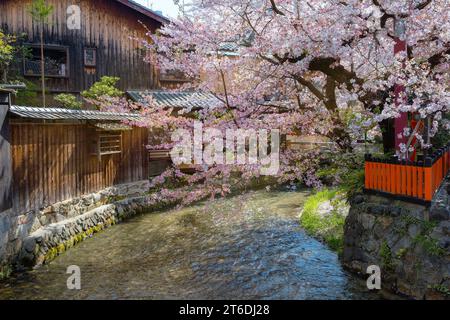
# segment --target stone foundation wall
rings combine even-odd
[[[36,231],[24,239],[18,262],[21,266],[32,267],[37,266],[49,262],[62,253],[84,240],[91,237],[96,233],[134,215],[141,213],[149,209],[148,198],[145,196],[118,201],[114,203],[101,206],[76,217],[65,220],[57,223],[51,224]]]
[[[381,268],[382,276],[382,289],[402,295],[419,299],[450,299],[450,240],[449,199],[446,185],[441,190],[436,202],[429,208],[422,206],[375,196],[357,196],[353,199],[350,211],[345,224],[344,247],[342,260],[345,267],[355,272],[366,274],[368,265],[377,265]]]
[[[45,231],[45,235],[51,228],[56,228],[67,223],[70,224],[81,219],[88,213],[107,204],[116,202],[119,200],[130,197],[136,197],[149,191],[149,180],[142,181],[111,187],[92,194],[54,204],[43,209],[24,213],[19,213],[11,210],[1,213],[0,218],[0,273],[5,274],[4,270],[12,265],[19,264],[18,258],[21,256],[27,260],[30,256],[24,253],[23,248],[30,249],[31,244],[30,235]]]

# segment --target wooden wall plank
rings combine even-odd
[[[119,85],[122,90],[133,89],[150,89],[159,87],[158,79],[154,79],[156,69],[144,61],[138,49],[139,43],[129,37],[135,35],[141,38],[146,38],[146,29],[138,22],[141,21],[153,31],[160,27],[160,23],[115,1],[103,0],[46,0],[55,7],[45,31],[45,43],[50,44],[69,46],[69,78],[48,78],[47,83],[47,89],[51,92],[65,91],[78,93],[88,88],[95,81],[104,75],[121,77]],[[7,32],[18,34],[27,33],[27,42],[34,43],[39,43],[39,29],[26,11],[32,0],[17,1],[13,0],[1,0],[0,27]],[[66,26],[67,15],[66,10],[68,5],[78,4],[81,9],[81,30],[69,30]],[[92,68],[88,73],[84,66],[84,48],[97,48],[97,68]],[[31,77],[27,79],[38,83],[39,78]]]
[[[99,163],[97,156],[89,154],[87,145],[90,139],[87,125],[16,124],[12,123],[11,146],[13,162],[13,178],[14,204],[17,209],[23,211],[37,210],[54,203],[85,194],[95,192],[113,185],[147,179],[148,165],[148,159],[145,148],[148,133],[146,129],[136,128],[123,134],[124,140],[121,154],[104,156]]]

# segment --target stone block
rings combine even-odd
[[[36,243],[36,239],[33,237],[27,237],[23,242],[23,247],[26,252],[30,253],[34,253],[35,251]]]
[[[447,208],[443,207],[439,207],[431,210],[430,215],[430,220],[435,221],[445,221],[449,220],[450,216],[450,212]]]

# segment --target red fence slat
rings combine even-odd
[[[449,146],[440,150],[431,157],[426,158],[424,162],[409,163],[394,161],[384,161],[372,158],[370,155],[366,156],[365,169],[365,189],[389,194],[408,199],[416,199],[427,202],[431,201],[443,182],[450,170],[450,143]]]

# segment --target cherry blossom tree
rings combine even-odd
[[[419,115],[421,119],[431,119],[433,135],[438,130],[448,130],[448,125],[442,121],[443,114],[449,111],[450,3],[445,0],[216,0],[192,0],[191,9],[185,14],[142,41],[148,51],[146,60],[162,68],[182,71],[192,81],[178,89],[193,89],[213,94],[219,102],[207,109],[194,111],[197,118],[202,120],[206,127],[227,128],[276,128],[286,133],[323,135],[334,141],[341,152],[352,152],[355,140],[354,134],[380,128],[386,145],[389,139],[388,124],[402,112],[411,112]],[[313,172],[317,165],[313,157],[286,150],[282,155],[281,181],[300,179],[311,184],[316,182]],[[211,183],[213,177],[228,178],[234,169],[251,176],[255,175],[254,167],[233,168],[213,166],[188,178],[189,182],[200,181],[210,185],[202,190],[212,193],[224,193],[223,185]],[[396,41],[395,23],[402,22],[405,26],[406,53],[394,55],[394,48]],[[164,119],[165,127],[192,127],[192,120],[169,112]],[[183,176],[176,168],[155,180],[161,183],[170,175]],[[414,132],[422,148],[430,148],[420,132]],[[357,115],[358,120],[349,125],[344,116],[349,113]],[[405,86],[405,92],[396,96],[394,92],[394,84]],[[148,118],[146,125],[154,125],[154,116]],[[409,128],[404,129],[405,136],[412,134]]]
[[[214,93],[227,106],[237,123],[242,124],[262,115],[266,121],[280,119],[286,120],[279,121],[302,131],[329,135],[341,148],[351,148],[351,139],[340,117],[340,110],[348,107],[350,102],[358,101],[372,120],[378,121],[395,117],[402,111],[419,112],[422,117],[430,115],[437,122],[448,106],[449,16],[450,3],[444,0],[363,1],[317,0],[302,1],[292,0],[224,0],[194,0],[190,12],[166,27],[157,35],[148,34],[152,40],[146,43],[151,61],[164,68],[181,70],[195,81],[189,85],[197,89]],[[394,22],[401,19],[406,25],[407,57],[394,54],[395,37]],[[396,106],[392,88],[395,83],[405,84],[413,101],[403,99]],[[223,43],[238,43],[239,57],[231,59],[223,58]],[[263,97],[271,97],[272,106]]]

